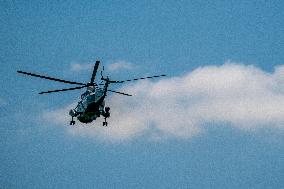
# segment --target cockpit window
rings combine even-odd
[[[81,99],[83,99],[91,92],[87,91],[81,95]]]

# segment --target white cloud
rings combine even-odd
[[[121,60],[120,60],[116,62],[108,65],[107,68],[108,71],[113,72],[123,70],[130,70],[134,68],[134,65],[128,62]]]
[[[157,81],[150,80],[133,83],[120,89],[120,90],[134,95],[133,97],[127,97],[118,95],[114,95],[107,99],[107,103],[111,108],[112,117],[109,120],[110,127],[100,127],[102,119],[97,120],[93,123],[85,126],[69,127],[69,132],[80,135],[93,136],[114,141],[132,139],[144,135],[154,139],[164,139],[168,137],[186,138],[190,138],[204,131],[206,127],[212,125],[212,123],[223,123],[240,129],[246,131],[251,131],[265,127],[284,129],[284,65],[276,67],[274,73],[269,73],[253,66],[247,66],[239,64],[227,63],[221,66],[209,66],[201,67],[183,76],[161,79]],[[72,106],[67,107],[44,114],[45,117],[60,125],[69,124],[68,111]]]
[[[92,72],[94,64],[95,63],[84,64],[72,63],[71,66],[71,71],[79,72],[87,70],[91,70]]]

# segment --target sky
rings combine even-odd
[[[141,1],[0,1],[0,73],[1,77],[0,104],[0,188],[136,188],[284,188],[284,53],[284,1],[170,1]],[[103,119],[99,119],[88,125],[78,123],[74,126],[70,126],[68,113],[70,109],[75,107],[83,90],[44,95],[39,96],[37,92],[70,87],[64,84],[17,74],[16,70],[21,70],[79,82],[88,82],[91,76],[93,66],[96,60],[101,60],[100,71],[104,65],[104,75],[116,80],[121,80],[154,75],[167,74],[166,78],[113,85],[109,88],[134,95],[129,97],[109,93],[105,104],[111,108],[111,116],[108,127],[102,127]]]

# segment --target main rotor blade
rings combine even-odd
[[[76,82],[64,80],[51,77],[45,76],[40,75],[26,72],[22,71],[16,71],[19,73],[27,75],[41,78],[50,80],[60,82],[71,84],[82,85],[86,85],[83,83]]]
[[[125,93],[120,92],[111,90],[109,90],[107,91],[113,92],[119,94],[128,96],[132,96],[132,95]]]
[[[49,91],[41,92],[38,94],[43,94],[57,92],[67,91],[72,90],[81,89],[88,86],[85,86],[87,85],[78,87],[70,88],[56,90],[53,90]]]
[[[96,61],[96,63],[94,67],[91,79],[91,83],[95,83],[94,82],[96,75],[100,62],[101,61]]]
[[[131,81],[135,81],[139,80],[148,79],[162,77],[167,76],[165,75],[157,75],[155,76],[151,76],[138,78],[126,80],[120,81],[108,81],[111,83],[122,83]]]

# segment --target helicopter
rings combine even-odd
[[[85,83],[77,82],[60,79],[55,78],[27,72],[23,71],[17,71],[18,73],[31,76],[49,80],[73,85],[77,85],[76,87],[60,89],[56,90],[51,90],[38,93],[41,94],[45,94],[59,92],[74,90],[86,88],[85,92],[81,94],[80,99],[76,107],[70,110],[69,114],[71,117],[70,125],[75,125],[74,117],[76,117],[79,122],[84,123],[90,123],[95,120],[102,115],[104,117],[103,126],[108,126],[108,122],[105,120],[110,117],[110,107],[105,106],[105,97],[107,96],[107,92],[112,92],[120,95],[133,96],[129,94],[109,89],[108,90],[109,84],[129,82],[130,81],[134,81],[162,77],[167,75],[158,75],[120,81],[110,80],[109,77],[104,78],[101,70],[101,83],[96,83],[95,81],[100,62],[101,61],[96,61],[90,81],[91,82]]]

